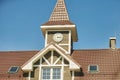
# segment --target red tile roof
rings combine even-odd
[[[4,52],[5,51],[1,52],[0,53],[0,76],[2,74],[3,75],[7,73],[8,73],[9,68],[12,66],[21,66],[34,55],[39,51],[12,51],[8,52],[10,51],[6,52],[8,51]],[[18,72],[18,73],[19,74],[21,71]]]
[[[119,76],[120,79],[120,53],[120,49],[97,49],[95,50],[74,50],[72,54],[71,55],[72,58],[80,64],[82,69],[83,73],[86,77],[82,77],[78,76],[75,77],[75,80],[81,80],[79,79],[85,80],[89,80],[86,78],[93,78],[93,76],[95,80],[95,75],[97,75],[96,79],[100,76],[104,75],[104,77],[107,77],[103,79],[101,80],[103,80],[107,78],[109,78],[109,80],[111,79],[112,80],[113,77],[116,78],[115,76]],[[32,57],[39,52],[37,51],[12,51],[8,52],[0,52],[0,75],[4,75],[7,74],[8,70],[11,66],[21,66]],[[95,74],[90,74],[88,71],[88,65],[90,65],[91,64],[97,64],[99,67],[99,72]],[[22,72],[21,70],[16,74],[20,74]],[[114,78],[113,80],[115,80]]]
[[[78,79],[85,80],[89,80],[86,78],[91,78],[91,80],[92,80],[93,77],[94,79],[95,80],[98,78],[100,79],[101,78],[103,80],[113,80],[120,79],[120,53],[120,49],[99,49],[97,50],[77,50],[73,51],[72,55],[71,55],[73,58],[74,59],[81,65],[84,76],[87,76],[85,77],[76,77],[76,80],[80,80]],[[99,66],[99,72],[95,74],[92,74],[88,72],[88,65],[93,65],[91,64],[95,64]],[[116,77],[118,77],[119,75],[119,78]],[[108,78],[110,79],[107,79]]]

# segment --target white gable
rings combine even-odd
[[[80,65],[75,62],[70,56],[64,53],[65,52],[61,50],[57,44],[51,44],[49,45],[43,49],[30,59],[23,65],[22,66],[22,70],[25,71],[32,71],[33,69],[33,63],[37,61],[38,59],[42,58],[43,54],[44,56],[48,51],[53,50],[57,51],[57,52],[69,62],[69,69],[72,70],[80,70]]]

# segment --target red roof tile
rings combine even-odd
[[[117,73],[117,70],[118,72],[117,67],[119,67],[120,63],[119,64],[120,60],[120,49],[105,49],[101,50],[77,50],[73,52],[72,57],[80,64],[81,64],[82,67],[86,69],[88,65],[93,64],[98,64],[100,68],[100,73],[112,73],[116,71]],[[86,71],[87,73],[87,70]]]
[[[78,78],[78,79],[87,80],[89,80],[85,78],[90,78],[90,76],[88,70],[88,65],[90,65],[95,64],[99,66],[99,72],[96,74],[100,76],[101,75],[109,75],[109,77],[111,79],[110,77],[114,77],[115,76],[120,75],[120,49],[99,49],[97,50],[77,50],[73,51],[72,55],[71,55],[73,58],[74,59],[81,65],[84,75],[85,75],[87,76],[83,78],[83,79],[79,77]],[[94,75],[94,79],[95,79],[95,74],[91,74],[91,75]],[[113,80],[115,80],[114,78]],[[93,76],[91,77],[92,78]]]
[[[39,51],[12,51],[10,52],[0,52],[0,74],[4,74],[8,73],[9,68],[12,66],[21,66],[34,55]],[[17,72],[20,73],[20,72],[21,71]]]
[[[117,80],[115,79],[117,75],[120,75],[120,49],[97,49],[95,50],[74,50],[72,54],[71,53],[71,57],[81,65],[82,70],[84,74],[84,77],[77,76],[76,75],[75,80],[89,80],[86,78],[91,78],[91,80],[92,80],[92,78],[96,79],[98,78],[102,80]],[[4,75],[4,77],[6,73],[7,75],[8,69],[12,66],[21,66],[32,57],[37,53],[39,52],[37,51],[14,51],[10,52],[0,52],[0,75]],[[88,65],[90,65],[91,64],[97,64],[99,67],[99,72],[96,74],[90,74],[88,71]],[[22,72],[21,70],[16,74],[20,74]],[[80,75],[79,73],[78,75]],[[96,76],[97,74],[97,78]]]

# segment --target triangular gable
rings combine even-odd
[[[33,63],[37,61],[39,59],[44,55],[46,54],[46,52],[53,50],[57,51],[57,52],[69,62],[69,69],[72,70],[80,70],[80,66],[77,62],[72,59],[72,57],[66,54],[65,53],[64,51],[59,48],[61,47],[56,44],[51,44],[49,45],[43,49],[35,55],[24,64],[21,66],[22,70],[25,71],[32,71],[33,69]]]

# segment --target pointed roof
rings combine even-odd
[[[63,0],[57,0],[57,2],[51,15],[48,22],[47,22],[43,24],[42,24],[41,28],[44,35],[45,37],[46,31],[47,30],[71,30],[72,36],[72,41],[76,42],[78,40],[76,28],[76,25],[69,20],[69,18],[65,3],[65,1]]]
[[[52,43],[50,44],[44,48],[39,52],[31,58],[24,64],[21,66],[22,70],[25,71],[32,71],[32,67],[33,63],[39,59],[45,54],[47,54],[45,53],[51,50],[55,50],[58,51],[59,54],[67,60],[68,60],[70,64],[69,65],[70,70],[80,70],[80,66],[81,68],[80,64],[78,64],[70,55],[64,54],[66,53],[62,50],[61,49],[59,45]]]
[[[65,1],[63,0],[57,0],[57,2],[51,15],[48,22],[42,25],[74,25],[69,19],[68,13],[66,8]]]
[[[66,6],[64,0],[58,0],[54,9],[50,17],[49,21],[69,21],[68,12],[67,14]]]

